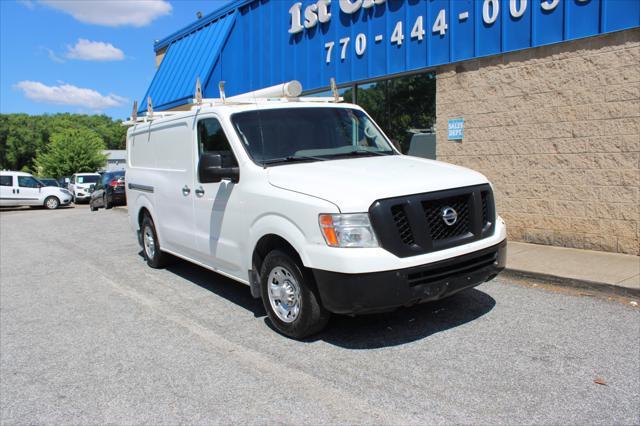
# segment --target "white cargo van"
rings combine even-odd
[[[386,311],[444,297],[494,278],[505,266],[507,228],[496,212],[491,185],[483,175],[461,167],[400,154],[370,117],[357,105],[298,98],[256,99],[256,95],[198,103],[190,111],[142,118],[132,121],[127,136],[127,195],[131,225],[137,233],[148,265],[160,268],[170,253],[250,286],[252,296],[262,299],[271,322],[283,334],[300,339],[323,329],[331,313],[354,314]]]
[[[71,202],[72,196],[70,192],[65,189],[57,187],[46,186],[41,182],[30,174],[16,171],[0,171],[0,206],[6,207],[11,206],[42,206],[52,210],[57,208],[62,205],[67,205]]]

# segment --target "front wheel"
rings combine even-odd
[[[58,208],[60,204],[60,202],[58,198],[54,196],[50,196],[46,198],[44,202],[44,206],[48,209],[54,210]]]
[[[103,204],[105,209],[111,209],[112,207],[113,206],[109,203],[109,199],[107,195],[108,194],[104,194],[103,199]]]
[[[162,268],[167,262],[167,254],[161,251],[154,224],[151,218],[147,214],[144,218],[141,225],[143,252],[147,265],[153,268]]]
[[[262,299],[269,318],[276,329],[283,334],[292,338],[301,339],[319,332],[325,327],[331,314],[322,307],[316,294],[313,290],[313,276],[289,254],[275,249],[266,256],[261,269],[261,285]]]

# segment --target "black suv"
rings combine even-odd
[[[91,211],[96,211],[100,207],[104,207],[105,209],[109,209],[115,205],[126,205],[125,182],[125,171],[113,171],[111,172],[105,172],[100,179],[95,185],[92,190],[89,204]]]

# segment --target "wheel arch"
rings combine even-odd
[[[307,256],[303,248],[306,240],[304,235],[300,229],[287,219],[278,215],[268,215],[262,217],[257,221],[253,225],[250,232],[251,237],[249,246],[251,250],[247,267],[252,295],[257,298],[260,298],[259,285],[259,275],[264,259],[269,252],[275,249],[279,249],[288,253],[304,267],[308,264]]]
[[[153,205],[149,199],[142,195],[139,195],[135,201],[136,209],[130,213],[131,217],[132,225],[134,225],[137,232],[141,232],[141,227],[142,221],[145,215],[148,215],[154,223],[157,237],[161,246],[165,243],[164,242],[161,230],[158,225],[157,216]]]

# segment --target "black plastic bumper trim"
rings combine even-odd
[[[506,262],[506,239],[499,244],[467,254],[411,268],[360,274],[347,274],[315,269],[313,271],[321,301],[326,309],[334,313],[343,314],[357,314],[390,311],[402,306],[409,306],[417,303],[442,299],[464,289],[473,287],[492,279],[504,269]]]

